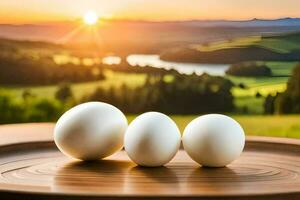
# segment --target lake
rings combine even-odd
[[[221,76],[225,75],[225,71],[229,68],[229,64],[210,64],[188,63],[184,63],[174,62],[164,61],[159,58],[159,55],[133,54],[131,55],[130,55],[126,58],[128,63],[133,66],[138,66],[142,67],[149,66],[159,68],[163,68],[168,70],[170,69],[174,69],[183,74],[191,74],[195,72],[198,75],[205,73],[212,75],[217,75]],[[102,62],[105,64],[118,64],[121,62],[121,58],[117,56],[110,56],[103,58]]]
[[[174,62],[164,61],[159,58],[159,55],[148,55],[136,54],[132,54],[127,57],[127,61],[130,65],[135,66],[139,66],[143,67],[146,66],[150,66],[158,68],[170,69],[174,69],[183,74],[191,74],[195,72],[196,74],[200,75],[204,73],[207,73],[211,75],[218,75],[222,76],[225,75],[225,71],[229,68],[229,64],[211,64],[189,63],[184,63]]]

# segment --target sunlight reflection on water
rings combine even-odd
[[[104,64],[111,65],[116,64],[120,64],[121,62],[121,58],[117,56],[106,56],[108,57],[104,57],[102,60],[103,65]]]
[[[207,73],[211,75],[217,75],[221,76],[225,75],[225,71],[229,68],[229,64],[209,64],[191,63],[187,63],[171,62],[160,60],[159,55],[150,55],[136,54],[132,54],[127,57],[127,61],[130,65],[135,66],[139,66],[143,67],[146,66],[150,66],[158,68],[173,69],[177,70],[180,73],[187,74],[191,74],[195,72],[196,74],[200,75],[204,73]]]

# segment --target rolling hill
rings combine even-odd
[[[256,36],[240,38],[219,42],[204,44],[194,45],[190,45],[183,48],[175,48],[167,50],[161,54],[161,59],[170,61],[202,63],[216,63],[229,64],[247,61],[300,61],[300,32],[295,33],[281,34],[268,34],[260,36]]]

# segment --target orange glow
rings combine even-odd
[[[59,0],[53,0],[49,1],[43,0],[28,0],[24,1],[16,0],[0,0],[0,23],[31,23],[50,22],[73,21],[80,20],[88,10],[93,9],[95,13],[101,13],[101,18],[107,18],[104,16],[111,16],[118,19],[128,19],[151,20],[155,21],[176,20],[207,19],[233,19],[237,20],[241,19],[264,18],[300,17],[299,9],[300,7],[300,0],[294,0],[264,0],[257,1],[249,0],[220,0],[216,1],[200,0],[177,0],[169,1],[153,0],[149,1],[137,0],[112,0],[108,1],[104,0],[95,0],[75,1],[67,0],[63,1]],[[85,20],[85,24],[89,24],[96,20],[94,16],[93,19]]]

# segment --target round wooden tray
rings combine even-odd
[[[202,168],[190,159],[184,151],[180,150],[174,159],[164,167],[156,168],[147,168],[139,167],[130,161],[125,152],[121,151],[101,161],[93,162],[79,162],[66,157],[59,152],[52,140],[52,134],[53,124],[25,124],[21,125],[12,125],[0,126],[0,170],[1,174],[0,181],[0,199],[7,199],[117,199],[213,199],[300,199],[300,140],[272,138],[249,137],[241,157],[225,168]]]

